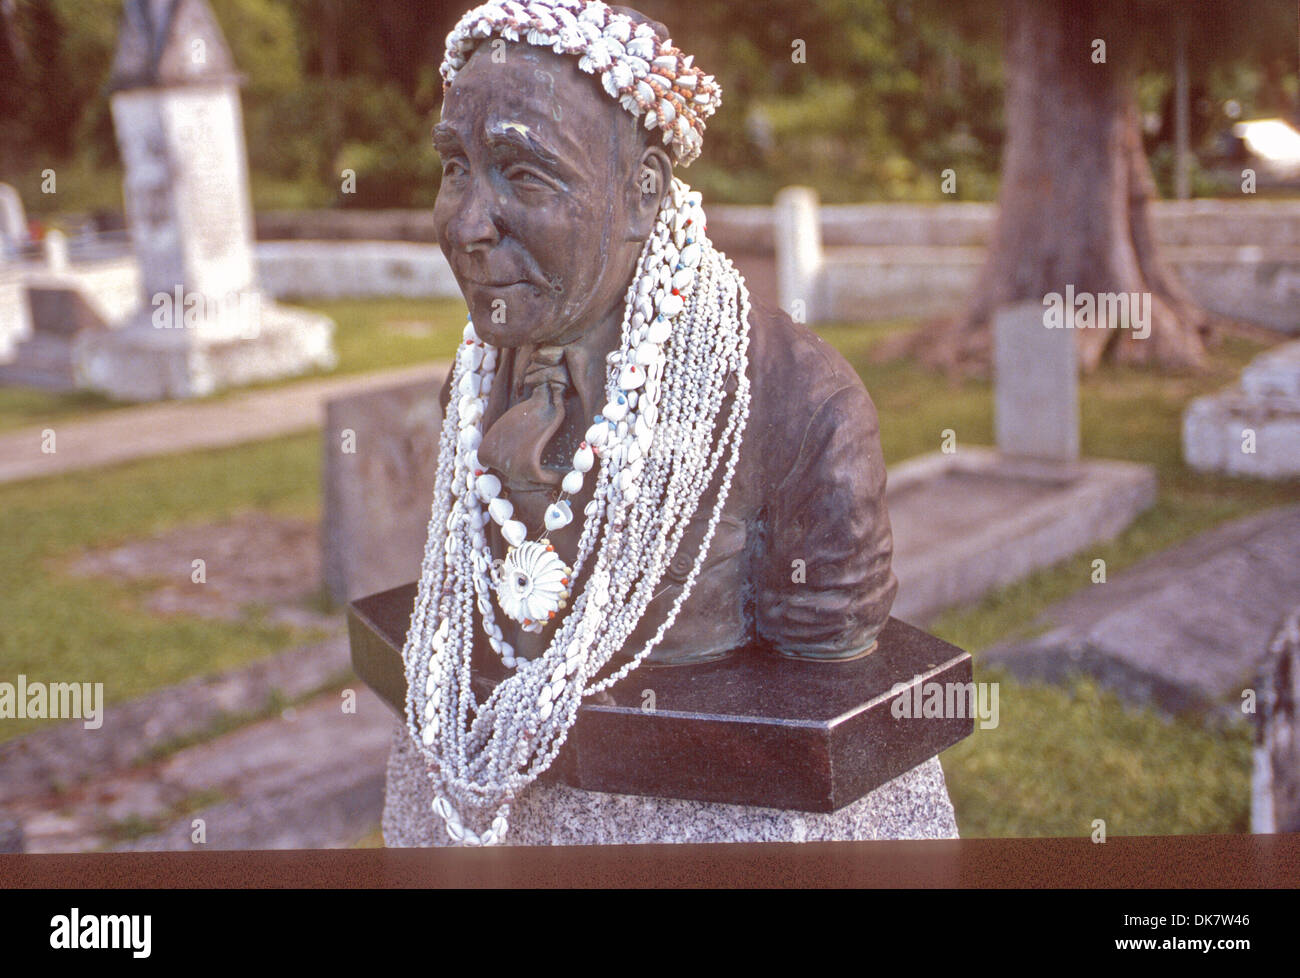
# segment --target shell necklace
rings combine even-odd
[[[432,511],[419,588],[404,651],[408,685],[407,726],[425,754],[436,799],[433,806],[454,842],[490,846],[506,834],[511,801],[552,763],[566,739],[582,700],[619,682],[650,654],[674,621],[702,566],[729,492],[749,411],[747,364],[749,298],[742,276],[708,241],[699,195],[674,178],[639,259],[637,274],[628,290],[619,349],[608,358],[607,402],[589,427],[561,484],[561,496],[545,510],[545,531],[553,531],[573,521],[569,500],[594,472],[595,484],[572,567],[563,563],[544,536],[530,542],[496,476],[485,472],[477,456],[486,401],[496,372],[497,354],[468,323],[452,374],[453,395],[444,419]],[[717,495],[696,560],[661,626],[641,650],[607,678],[595,680],[640,622],[705,494],[716,481]],[[479,704],[470,685],[476,610],[487,642],[511,673]],[[497,608],[531,632],[556,628],[546,651],[534,660],[516,657],[495,618]],[[497,523],[510,549],[498,569],[484,533],[489,520]],[[564,612],[587,563],[594,564],[572,607]]]

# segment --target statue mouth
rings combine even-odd
[[[507,288],[519,285],[528,285],[533,284],[525,280],[506,280],[498,281],[482,280],[470,278],[464,278],[465,283],[481,288],[491,288],[496,289]]]
[[[458,279],[465,285],[481,289],[507,289],[519,286],[528,286],[539,294],[560,292],[558,283],[542,277],[525,274],[512,278],[508,272],[504,275],[494,275],[480,271],[476,274],[469,270],[456,269]]]

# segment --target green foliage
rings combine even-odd
[[[704,160],[690,170],[689,179],[717,201],[767,202],[779,187],[795,183],[815,187],[826,201],[954,198],[941,193],[941,171],[957,170],[956,199],[987,198],[994,190],[1001,134],[1000,68],[995,21],[985,13],[954,15],[936,5],[900,0],[829,0],[796,6],[761,0],[746,5],[745,16],[738,20],[733,6],[722,4],[644,3],[640,8],[675,28],[675,40],[718,76],[723,89],[723,108],[709,123]]]
[[[951,5],[943,0],[815,0],[804,4],[751,0],[740,9],[729,0],[642,0],[638,8],[668,25],[680,46],[717,75],[725,91],[722,111],[709,122],[706,153],[687,175],[716,202],[766,203],[783,184],[811,184],[826,200],[993,199],[1002,137],[1001,3]],[[458,4],[376,4],[365,7],[366,30],[351,29],[361,9],[342,0],[210,0],[246,84],[243,101],[255,196],[261,207],[428,207],[437,191],[439,168],[427,136],[442,93],[437,69],[446,32],[471,0]],[[32,213],[121,206],[95,173],[117,176],[114,138],[103,90],[116,38],[120,3],[27,0],[0,27],[17,35],[31,56],[13,65],[0,42],[0,74],[14,73],[21,84],[0,87],[0,179],[17,184]],[[1192,84],[1209,109],[1193,119],[1210,130],[1226,128],[1221,105],[1236,98],[1245,113],[1293,114],[1300,100],[1294,63],[1295,5],[1286,0],[1264,0],[1247,6],[1231,0],[1143,0],[1139,16],[1115,4],[1116,42],[1139,45],[1150,79],[1143,109],[1167,118],[1175,17],[1186,18]],[[56,201],[38,194],[38,173],[48,165],[69,173]],[[1158,181],[1168,189],[1168,120],[1151,144]],[[1210,173],[1196,177],[1198,192],[1220,192],[1226,188]],[[340,193],[343,169],[356,171],[356,194]],[[942,173],[956,173],[955,195],[941,193]],[[1199,152],[1214,148],[1198,137]]]
[[[261,110],[269,128],[263,138],[249,141],[253,164],[284,178],[292,177],[322,189],[327,203],[365,208],[432,205],[439,183],[441,168],[428,140],[432,119],[419,113],[411,100],[394,85],[360,76],[336,80],[313,79],[294,90],[279,94]],[[355,174],[355,193],[342,193],[345,169]]]

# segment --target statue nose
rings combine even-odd
[[[465,194],[459,207],[447,228],[450,243],[458,251],[470,252],[487,249],[500,242],[500,233],[495,212],[495,197],[488,191],[475,189]]]

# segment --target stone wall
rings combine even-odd
[[[871,246],[985,246],[996,214],[995,204],[952,202],[928,204],[905,203],[826,205],[819,208],[823,243],[828,247],[856,245]],[[1300,201],[1282,200],[1237,201],[1222,200],[1160,201],[1152,205],[1157,239],[1169,246],[1221,245],[1225,242],[1273,247],[1300,247]],[[258,213],[254,221],[258,240],[351,240],[435,242],[431,209],[362,211],[330,210]],[[765,205],[707,205],[711,238],[724,250],[774,251],[773,208]]]
[[[807,309],[812,321],[941,316],[958,311],[973,288],[984,259],[985,244],[996,215],[994,204],[955,203],[941,204],[826,205],[817,210],[823,255]],[[328,211],[257,214],[255,255],[258,278],[266,292],[275,298],[410,297],[459,297],[453,277],[434,240],[431,210]],[[1256,322],[1291,333],[1300,333],[1300,201],[1195,201],[1158,203],[1153,207],[1156,230],[1171,260],[1203,303],[1223,315]],[[710,206],[710,237],[743,266],[766,270],[775,253],[774,208],[764,206]],[[66,276],[80,281],[92,304],[103,305],[106,321],[121,318],[139,283],[132,259],[71,265]],[[0,363],[12,356],[13,346],[31,331],[22,286],[29,277],[44,272],[41,263],[27,262],[0,266]],[[764,291],[766,275],[751,275],[751,287]],[[775,279],[765,286],[775,293]]]
[[[826,205],[817,210],[824,261],[816,280],[803,288],[809,320],[859,320],[864,317],[941,316],[958,311],[975,285],[997,210],[993,203]],[[1169,259],[1201,302],[1218,314],[1300,334],[1300,201],[1159,201],[1152,207],[1155,229]],[[434,245],[432,210],[282,212],[257,215],[258,237],[308,242],[316,249],[323,240],[364,241],[371,250],[360,254],[354,268],[317,253],[317,271],[303,271],[303,295],[456,295],[440,257],[391,251],[393,241]],[[722,250],[735,255],[774,255],[778,244],[796,233],[786,225],[779,236],[772,206],[709,206],[709,234]],[[298,259],[283,259],[286,276],[302,266]],[[258,257],[264,268],[268,253],[262,248]]]

